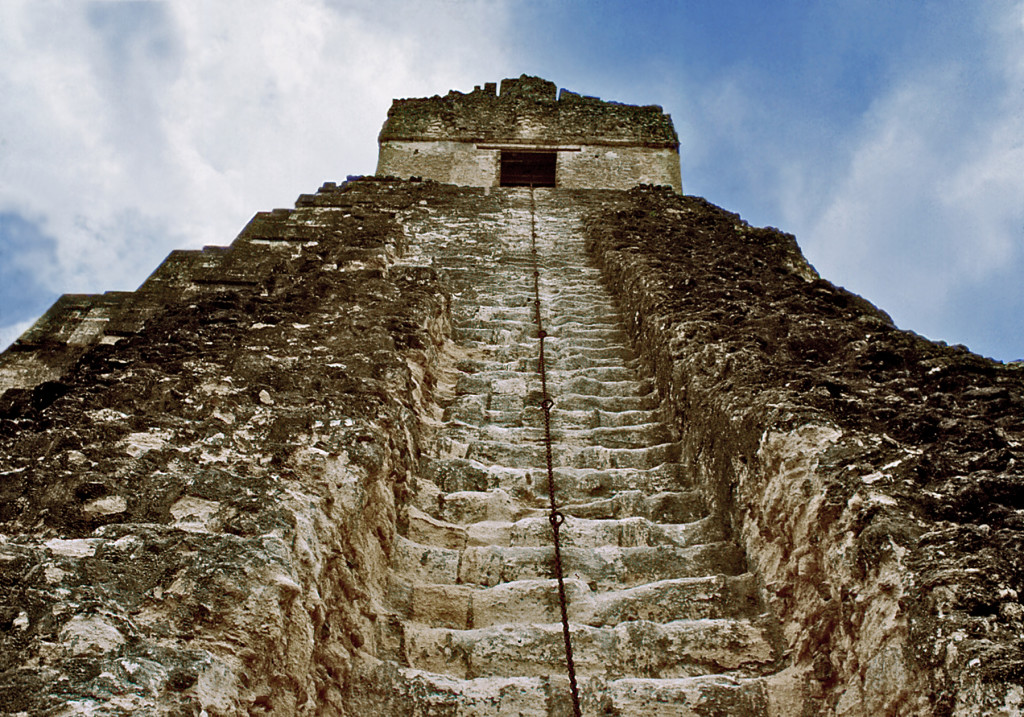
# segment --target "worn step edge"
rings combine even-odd
[[[672,443],[673,435],[666,425],[658,421],[643,424],[607,427],[580,427],[552,426],[552,440],[555,445],[578,446],[585,448],[602,448],[636,450]],[[465,443],[473,442],[506,443],[513,445],[537,446],[544,438],[543,424],[536,425],[503,426],[486,424],[478,426],[456,420],[444,423],[441,430],[446,438]]]
[[[577,446],[557,443],[552,447],[554,464],[559,467],[604,469],[623,468],[650,469],[667,462],[677,461],[680,455],[680,443],[672,442],[637,448],[609,448],[601,446]],[[447,450],[448,455],[477,461],[484,464],[529,468],[542,468],[545,464],[545,448],[539,445],[513,444],[496,441],[473,441],[466,444],[451,443]]]
[[[554,470],[556,491],[560,504],[583,499],[607,498],[626,491],[639,490],[654,492],[692,489],[690,472],[685,464],[673,461],[668,461],[649,468],[620,467],[616,468],[580,468],[557,466]],[[500,488],[517,497],[534,492],[544,492],[545,475],[543,469],[489,464],[471,459],[433,457],[426,461],[422,477],[434,483],[442,492],[481,491]]]
[[[594,592],[586,582],[573,578],[564,580],[570,622],[595,627],[614,626],[627,621],[647,620],[662,623],[685,619],[753,618],[761,612],[761,604],[753,575],[748,573],[738,576],[721,575],[668,579],[608,592]],[[505,624],[553,623],[560,620],[556,581],[552,579],[521,580],[488,587],[410,582],[397,575],[392,575],[389,582],[389,608],[406,621],[450,629],[473,629]]]
[[[619,493],[611,497],[584,502],[559,505],[559,510],[566,516],[589,519],[622,519],[640,517],[662,524],[675,523],[691,523],[707,516],[702,496],[696,491],[661,491],[649,495],[639,489]],[[522,503],[500,488],[488,491],[461,491],[445,494],[439,492],[430,499],[423,500],[417,507],[429,516],[445,522],[463,526],[488,521],[514,522],[525,518],[547,516],[549,508]]]
[[[377,715],[383,717],[564,717],[573,715],[567,677],[488,677],[465,680],[365,658],[354,672],[352,714]],[[668,679],[630,678],[607,680],[595,677],[583,677],[579,682],[582,710],[585,715],[622,715],[630,717],[761,717],[769,713],[765,678],[737,678],[725,675],[706,675],[697,677]]]
[[[749,677],[765,674],[774,667],[775,654],[765,626],[756,619],[720,619],[677,620],[671,622],[631,621],[608,627],[569,624],[577,673],[581,675],[597,675],[612,679],[627,677],[670,678],[729,672]],[[387,627],[399,630],[400,638],[390,636],[381,642],[400,647],[390,658],[408,666],[463,678],[516,674],[526,676],[558,675],[564,671],[563,636],[561,625],[556,623],[500,625],[469,630],[456,630],[403,622],[387,622]]]
[[[659,524],[642,517],[591,519],[567,516],[561,528],[561,544],[566,547],[592,548],[606,546],[629,547],[650,547],[662,545],[685,547],[698,544],[722,541],[725,537],[722,523],[709,517],[682,524]],[[547,516],[526,517],[515,521],[482,521],[465,525],[461,525],[437,519],[411,505],[409,509],[406,537],[415,542],[460,550],[470,546],[531,547],[544,547],[551,544],[551,527]]]
[[[671,546],[633,547],[563,548],[562,553],[564,574],[571,578],[584,580],[595,591],[615,590],[665,579],[723,574],[738,575],[746,571],[744,555],[735,543],[725,541],[679,548]],[[501,547],[491,546],[471,547],[461,550],[417,543],[398,535],[392,550],[392,569],[412,582],[462,584],[489,586],[526,579],[547,579],[553,577],[554,550],[549,547]]]

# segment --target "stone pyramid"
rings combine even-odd
[[[899,330],[881,310],[818,277],[789,234],[757,227],[682,190],[676,134],[662,109],[604,102],[525,76],[465,93],[395,102],[382,131],[379,176],[326,184],[288,209],[257,214],[230,246],[173,253],[137,291],[62,298],[0,361],[0,715],[573,715],[551,533],[544,423],[547,412],[568,624],[582,715],[1021,715],[1024,702],[1023,385],[1021,370]],[[537,300],[544,329],[546,413],[538,364]]]

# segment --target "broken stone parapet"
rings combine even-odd
[[[503,79],[499,95],[478,89],[466,94],[452,90],[445,96],[395,100],[379,136],[381,142],[399,140],[441,140],[471,142],[525,142],[555,145],[578,143],[678,148],[679,141],[669,116],[657,105],[639,106],[603,101],[563,90],[558,97],[555,83],[524,75],[520,79]]]

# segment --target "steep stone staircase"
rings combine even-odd
[[[775,669],[778,656],[741,550],[703,508],[669,427],[659,421],[658,400],[649,380],[642,377],[615,308],[595,269],[588,265],[580,231],[579,203],[560,200],[557,190],[536,190],[535,210],[552,411],[557,499],[566,519],[562,532],[569,617],[585,715],[766,715],[764,677]],[[486,206],[473,213],[428,214],[416,226],[417,240],[457,287],[456,337],[463,350],[455,392],[394,555],[389,623],[381,626],[378,684],[390,685],[385,696],[366,697],[366,709],[389,715],[571,715],[548,514],[530,252],[530,190],[509,188],[478,199]]]

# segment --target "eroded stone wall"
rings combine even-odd
[[[500,152],[495,149],[479,149],[475,143],[448,141],[390,141],[381,143],[377,171],[378,176],[389,176],[405,179],[415,177],[463,186],[480,187],[491,187],[499,185],[500,171]]]
[[[828,715],[1021,715],[1024,668],[1022,592],[1024,588],[1024,475],[1024,382],[1019,365],[1004,365],[897,329],[887,315],[856,296],[822,280],[803,259],[792,237],[772,229],[754,229],[735,216],[696,198],[678,198],[664,191],[634,190],[631,207],[593,214],[589,241],[677,423],[708,502],[716,505],[741,537],[779,620],[790,651],[789,690]]]
[[[373,649],[396,525],[414,475],[449,334],[447,296],[431,269],[396,265],[404,235],[386,207],[390,183],[374,183],[368,197],[348,187],[302,198],[298,209],[258,215],[216,265],[177,274],[180,292],[115,343],[96,343],[55,380],[3,393],[0,403],[0,708],[2,714],[341,715],[353,658]]]
[[[683,192],[678,151],[671,148],[643,148],[624,146],[607,146],[581,145],[579,152],[559,152],[557,159],[556,176],[559,187],[569,189],[588,189],[597,188],[626,190],[642,184],[670,186],[677,192]]]
[[[652,148],[617,145],[575,145],[569,150],[557,151],[556,170],[557,187],[568,189],[602,189],[626,190],[642,184],[670,186],[677,191],[682,191],[678,151],[671,148]],[[377,175],[407,179],[414,177],[469,187],[497,187],[500,182],[500,150],[473,143],[445,141],[389,141],[381,143]]]
[[[202,250],[172,252],[136,292],[109,292],[99,295],[64,295],[27,331],[6,351],[0,354],[0,394],[9,389],[29,389],[43,382],[57,379],[65,373],[86,353],[98,344],[114,344],[122,338],[134,335],[148,318],[156,315],[188,294],[202,291],[206,277],[217,271],[224,258],[227,247],[207,247]]]

